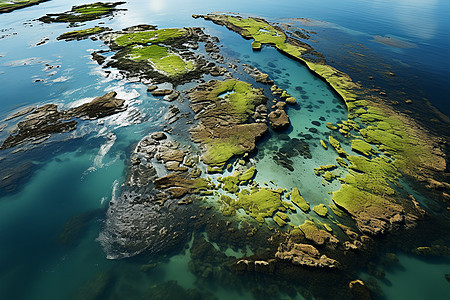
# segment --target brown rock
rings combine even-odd
[[[167,151],[162,152],[164,153],[159,154],[157,158],[162,160],[165,162],[171,161],[175,161],[180,163],[183,162],[185,156],[185,152],[181,150],[177,150],[167,149]]]
[[[277,109],[277,110],[271,112],[268,117],[269,117],[270,124],[273,128],[278,130],[286,128],[290,123],[289,121],[289,117],[288,116],[284,110]]]
[[[154,96],[163,96],[168,95],[174,92],[173,91],[172,89],[157,89],[152,91],[151,90],[151,94]]]
[[[163,140],[167,138],[166,134],[163,132],[156,132],[157,133],[153,133],[151,136],[152,139],[153,137],[153,139],[158,141]]]
[[[292,264],[304,266],[324,268],[336,268],[339,264],[336,260],[329,258],[325,255],[321,255],[319,251],[313,246],[308,244],[300,244],[289,242],[286,244],[280,244],[279,248],[275,255],[276,258],[283,260],[289,260]]]

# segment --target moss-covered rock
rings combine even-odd
[[[328,213],[328,211],[327,207],[323,204],[319,204],[319,205],[313,207],[313,211],[318,215],[321,217],[326,217]]]
[[[309,203],[305,201],[305,199],[301,196],[299,191],[297,187],[294,187],[294,188],[289,194],[291,201],[304,212],[308,212],[310,208]]]
[[[254,89],[250,84],[233,79],[225,81],[211,81],[205,84],[198,86],[194,91],[190,93],[190,105],[200,122],[198,125],[191,129],[192,139],[204,147],[205,152],[202,156],[202,160],[210,166],[223,168],[226,164],[233,156],[242,155],[253,150],[257,139],[265,133],[267,129],[267,125],[260,123],[249,123],[250,117],[254,112],[256,106],[266,103],[267,100],[260,89]]]
[[[366,142],[362,140],[357,139],[353,139],[355,140],[352,140],[351,145],[352,150],[363,155],[367,157],[369,157],[373,154],[375,154],[378,152],[377,151],[373,149],[371,145]]]
[[[281,197],[282,191],[268,189],[264,188],[261,188],[250,192],[244,191],[239,193],[238,199],[234,204],[235,207],[245,209],[243,210],[258,221],[258,222],[263,223],[265,217],[272,217],[278,209],[282,208],[282,204]]]
[[[108,31],[112,30],[112,29],[108,27],[104,27],[96,26],[95,27],[79,30],[68,32],[61,35],[57,37],[57,40],[64,40],[68,41],[73,40],[78,40],[85,39],[91,36],[95,35]]]
[[[84,22],[93,20],[105,17],[111,15],[120,10],[116,8],[116,6],[127,3],[125,2],[95,2],[97,3],[86,4],[77,6],[73,6],[71,10],[63,13],[55,14],[48,14],[38,19],[40,21],[47,23],[52,23],[56,22],[65,23],[71,23]]]
[[[329,142],[330,144],[336,151],[340,156],[345,157],[347,156],[347,154],[343,148],[341,146],[339,141],[332,136],[329,136]]]
[[[299,226],[299,228],[304,234],[307,239],[312,241],[313,242],[318,245],[322,245],[326,244],[330,246],[335,247],[339,241],[338,239],[328,232],[318,228],[316,224],[314,222],[310,221],[305,221],[305,223]]]

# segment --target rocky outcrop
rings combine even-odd
[[[330,258],[325,255],[321,255],[319,251],[313,246],[308,244],[298,244],[290,241],[286,244],[280,244],[279,248],[275,255],[277,259],[288,261],[295,265],[323,268],[335,268],[339,266],[339,263],[335,260]]]
[[[267,273],[272,273],[275,271],[276,265],[276,261],[275,259],[263,260],[256,260],[242,259],[234,263],[232,267],[233,271],[237,272],[238,273],[248,272]]]
[[[189,92],[190,106],[196,115],[195,118],[199,120],[199,123],[191,129],[192,138],[194,142],[201,144],[205,152],[202,157],[203,161],[210,166],[222,168],[229,159],[236,155],[241,155],[253,151],[256,146],[256,140],[262,136],[267,130],[267,125],[261,122],[264,117],[264,109],[260,106],[265,104],[267,100],[262,91],[263,90],[253,88],[250,84],[232,79],[224,81],[212,81],[198,86]],[[258,123],[252,122],[250,117],[254,115],[257,106],[259,110]]]
[[[107,63],[105,67],[113,67],[119,69],[124,77],[137,78],[145,82],[151,81],[155,84],[168,82],[177,85],[201,78],[205,74],[216,76],[223,75],[227,69],[218,66],[204,55],[191,51],[198,48],[198,43],[203,42],[218,50],[216,39],[204,33],[201,28],[184,28],[156,29],[156,26],[146,25],[141,25],[137,27],[130,27],[123,30],[104,34],[101,38],[110,49],[115,53]],[[170,94],[167,90],[150,91],[155,95],[162,96]],[[169,101],[173,101],[177,98],[175,94]]]
[[[289,126],[290,123],[289,118],[286,112],[282,109],[275,109],[277,110],[271,112],[268,117],[269,117],[270,124],[274,129],[279,130],[284,129]]]
[[[119,112],[125,110],[124,100],[116,98],[116,92],[110,92],[106,94],[80,106],[66,110],[58,110],[57,105],[53,104],[44,105],[35,109],[25,117],[25,120],[21,121],[17,124],[17,128],[1,145],[0,150],[7,149],[21,144],[28,141],[33,141],[50,136],[51,134],[67,132],[75,130],[78,122],[75,118],[90,119],[102,118]]]
[[[192,203],[195,194],[206,193],[215,186],[205,179],[191,176],[194,170],[198,170],[195,163],[199,159],[178,143],[167,138],[166,134],[159,132],[144,137],[136,146],[131,156],[128,171],[128,177],[121,195],[110,202],[104,229],[98,238],[109,258],[120,258],[133,256],[144,251],[154,252],[167,251],[186,242],[187,237],[186,232],[187,224],[190,219],[185,216],[190,208],[188,204]],[[168,207],[172,204],[176,205],[176,209]]]

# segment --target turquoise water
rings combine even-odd
[[[0,165],[9,166],[21,161],[31,161],[35,168],[13,192],[0,191],[0,299],[52,299],[85,298],[81,292],[88,282],[98,282],[106,286],[107,293],[100,297],[124,299],[148,297],[149,286],[175,280],[185,289],[192,288],[210,292],[220,299],[253,299],[250,291],[234,290],[224,285],[214,286],[200,280],[189,270],[190,250],[164,258],[147,255],[121,260],[108,260],[97,239],[102,228],[109,201],[117,196],[126,175],[126,165],[134,145],[147,134],[161,129],[164,114],[169,104],[147,95],[145,85],[109,78],[89,57],[92,50],[105,48],[99,41],[58,42],[55,38],[68,30],[65,24],[42,24],[32,20],[50,12],[60,12],[87,1],[51,1],[0,16],[0,26],[6,36],[0,40],[0,119],[22,107],[47,103],[56,103],[63,107],[70,107],[112,90],[128,101],[129,110],[101,121],[85,122],[73,133],[62,136],[27,153],[1,153]],[[336,122],[346,118],[345,107],[327,86],[308,72],[303,66],[288,59],[272,49],[265,49],[259,53],[253,53],[249,42],[230,32],[209,22],[192,19],[190,15],[218,11],[231,11],[257,15],[271,19],[304,17],[328,22],[326,26],[313,27],[319,37],[328,37],[330,42],[319,43],[316,48],[339,64],[344,60],[346,52],[345,43],[361,44],[371,49],[378,60],[391,66],[407,82],[446,115],[450,114],[448,100],[450,73],[450,42],[449,23],[450,3],[446,1],[348,1],[309,1],[285,1],[275,4],[270,1],[232,1],[131,1],[123,6],[129,10],[102,22],[115,29],[143,23],[155,24],[160,27],[201,26],[209,33],[219,37],[228,56],[256,66],[273,77],[277,84],[299,100],[298,105],[289,109],[292,126],[288,132],[290,140],[307,131],[310,135],[311,159],[294,158],[292,172],[274,163],[271,157],[274,147],[281,148],[285,142],[276,135],[262,142],[256,157],[258,170],[257,181],[289,189],[298,186],[312,205],[331,202],[330,192],[339,189],[337,181],[322,186],[321,179],[311,171],[319,164],[334,164],[334,156],[318,144],[329,134],[325,122]],[[447,299],[450,293],[443,274],[450,273],[449,261],[430,262],[399,254],[400,267],[386,272],[386,280],[379,283],[387,299],[422,299],[426,296],[435,299]],[[396,37],[414,44],[414,48],[396,48],[373,42],[374,35]],[[156,259],[156,266],[144,272],[141,267]],[[47,35],[50,42],[40,46],[31,46]],[[300,225],[310,215],[305,215],[291,221]],[[239,256],[243,253],[229,248],[225,254]],[[6,137],[8,128],[0,133],[1,140]],[[316,128],[319,132],[309,133],[308,128]],[[311,125],[311,121],[320,121],[320,126]],[[100,21],[92,21],[85,26],[92,26]],[[63,142],[68,136],[77,138]]]

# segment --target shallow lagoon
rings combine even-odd
[[[150,285],[175,280],[186,289],[194,286],[195,277],[188,269],[189,251],[172,257],[149,272],[141,272],[141,266],[149,257],[115,261],[107,260],[97,240],[107,203],[115,194],[115,186],[124,180],[124,169],[133,144],[146,134],[160,129],[165,104],[146,94],[144,85],[105,79],[105,74],[89,60],[89,49],[102,48],[101,43],[88,40],[79,42],[56,42],[55,37],[68,30],[64,24],[42,25],[34,21],[29,22],[34,26],[23,25],[23,20],[37,18],[49,12],[60,12],[85,1],[66,3],[52,1],[6,15],[0,15],[1,28],[14,28],[6,32],[18,34],[0,39],[0,85],[5,96],[0,109],[3,118],[19,107],[33,104],[54,103],[68,106],[73,105],[72,101],[94,96],[110,90],[120,91],[133,109],[108,119],[83,126],[77,133],[84,133],[81,138],[63,147],[55,147],[32,159],[39,167],[28,182],[14,193],[3,196],[0,201],[0,226],[1,252],[0,295],[13,299],[61,299],[73,295],[78,288],[100,272],[113,274],[114,284],[109,294],[124,298],[131,294],[145,296]],[[442,49],[448,48],[445,13],[449,11],[449,3],[430,2],[426,8],[419,3],[381,1],[374,4],[370,1],[347,1],[337,7],[330,1],[314,2],[304,1],[299,7],[297,1],[287,1],[275,8],[269,0],[257,4],[233,1],[216,5],[209,1],[201,2],[133,1],[125,6],[130,10],[104,22],[115,29],[142,23],[157,24],[160,28],[172,26],[205,26],[208,32],[219,36],[225,49],[242,61],[255,65],[276,78],[276,82],[299,100],[303,99],[294,86],[302,86],[309,96],[289,111],[293,127],[288,136],[294,137],[323,115],[332,123],[345,117],[341,109],[327,114],[324,110],[342,105],[330,90],[302,67],[271,49],[265,49],[260,53],[252,53],[250,43],[220,27],[189,17],[193,13],[206,13],[214,11],[237,11],[270,18],[285,17],[307,17],[332,23],[330,31],[337,30],[355,42],[363,42],[373,47],[373,52],[390,59],[390,65],[401,56],[400,69],[405,66],[420,78],[427,78],[421,87],[433,104],[448,114],[445,97],[434,97],[449,90],[444,81],[448,79],[448,62]],[[292,175],[279,166],[260,160],[261,169],[257,179],[261,181],[273,180],[276,185],[290,188],[299,184],[305,186],[303,193],[311,199],[320,198],[317,203],[327,196],[326,191],[337,190],[336,182],[319,191],[314,186],[321,186],[320,178],[312,174],[312,168],[327,163],[327,153],[319,145],[312,149],[313,160],[296,160]],[[400,263],[406,267],[386,275],[392,285],[381,285],[388,299],[394,299],[409,288],[404,283],[414,270],[437,275],[450,267],[447,261],[435,265],[400,255]],[[83,226],[68,245],[62,245],[59,236],[67,220],[84,213]],[[388,34],[397,36],[417,44],[417,48],[399,49],[371,42],[373,36]],[[203,283],[198,288],[212,291],[219,299],[252,299],[249,293],[208,286]],[[439,280],[433,287],[443,299],[449,294],[447,281]],[[424,21],[417,31],[407,21],[417,15],[418,8]],[[259,155],[263,155],[265,145],[271,143],[278,147],[284,142],[274,138],[262,142]],[[51,71],[45,69],[45,63],[61,65],[55,75],[47,76]],[[47,35],[51,41],[41,46],[29,46]],[[9,62],[38,57],[25,65]],[[423,299],[420,293],[412,293],[409,299]],[[310,113],[304,106],[321,105]],[[44,78],[46,82],[32,82],[37,78]],[[269,61],[275,64],[276,69],[266,65]],[[324,103],[316,103],[318,94]],[[318,130],[327,131],[323,123]],[[423,61],[422,50],[428,53]],[[179,7],[174,14],[170,8]],[[286,176],[272,176],[270,172]],[[274,72],[281,69],[282,75]],[[300,178],[306,174],[305,181]]]

